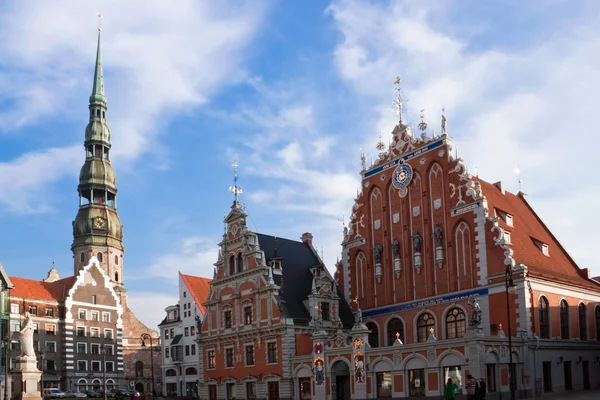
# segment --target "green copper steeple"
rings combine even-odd
[[[106,105],[106,99],[104,90],[103,71],[102,67],[101,44],[101,30],[99,27],[98,32],[98,36],[97,51],[95,69],[94,76],[94,80],[92,94],[90,97],[90,103],[98,103],[102,102]]]
[[[107,102],[104,91],[101,49],[101,38],[99,29],[96,61],[92,93],[89,99],[89,121],[85,131],[85,161],[80,172],[78,190],[80,200],[78,213],[73,223],[73,230],[74,240],[72,245],[75,261],[75,275],[84,266],[88,264],[91,257],[96,256],[101,265],[115,286],[122,287],[123,283],[122,268],[124,249],[122,243],[122,225],[118,216],[116,201],[117,194],[116,177],[110,161],[110,130],[106,122]]]

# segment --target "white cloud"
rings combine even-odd
[[[600,270],[590,246],[586,248],[580,244],[600,241],[600,233],[594,228],[600,221],[586,206],[598,186],[595,170],[581,160],[595,160],[595,127],[596,98],[600,88],[600,32],[596,25],[572,24],[573,28],[557,37],[543,37],[541,42],[532,42],[517,50],[495,50],[492,44],[480,50],[466,39],[446,32],[461,32],[450,20],[437,25],[432,22],[441,10],[425,5],[408,5],[396,3],[335,2],[329,10],[335,24],[344,36],[335,51],[335,60],[341,77],[359,93],[373,98],[373,124],[389,132],[393,121],[388,107],[394,77],[399,74],[405,78],[403,82],[413,118],[421,107],[429,110],[430,126],[436,125],[440,109],[445,105],[449,113],[449,127],[462,156],[471,168],[477,166],[481,177],[493,181],[504,179],[513,190],[518,190],[513,169],[519,164],[524,176],[523,190],[530,194],[530,200],[551,227],[561,227],[554,231],[583,267],[592,267],[598,275]],[[575,223],[570,228],[564,224],[565,214]]]
[[[162,293],[158,293],[155,291],[129,291],[128,296],[128,304],[130,308],[134,313],[148,328],[158,330],[157,326],[164,318],[166,314],[163,311],[167,306],[178,303],[177,291],[171,291],[172,295]]]
[[[132,1],[125,3],[116,0],[102,2],[102,41],[105,84],[109,105],[108,119],[113,135],[113,161],[135,161],[142,153],[155,152],[158,158],[165,156],[157,137],[171,116],[181,110],[202,105],[218,87],[240,81],[246,75],[241,65],[244,60],[244,49],[252,40],[264,13],[265,3],[250,2],[239,4],[207,3],[190,0],[180,1],[176,7],[160,1]],[[17,131],[32,124],[60,119],[81,121],[81,141],[86,122],[88,97],[91,91],[96,46],[95,13],[99,11],[96,3],[64,1],[50,3],[18,2],[4,6],[0,18],[0,101],[0,132]],[[73,171],[61,161],[36,169],[34,163],[23,165],[20,158],[6,164],[19,177],[25,176],[25,182],[11,189],[0,180],[0,193],[11,190],[23,205],[20,210],[41,210],[28,199],[40,184],[49,181],[44,175],[49,174],[56,180]],[[50,158],[58,151],[69,153],[73,146],[60,149],[40,150],[26,157]]]
[[[190,237],[181,239],[177,247],[164,253],[159,253],[154,255],[155,259],[145,271],[146,274],[144,278],[151,279],[157,278],[175,285],[179,284],[177,271],[187,274],[205,277],[212,277],[214,269],[213,264],[217,261],[218,251],[217,243],[213,240],[201,237]]]

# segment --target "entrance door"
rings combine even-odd
[[[589,365],[589,361],[584,361],[582,362],[583,368],[583,375],[584,389],[586,390],[590,390],[590,384]]]
[[[209,400],[217,400],[217,386],[215,385],[208,385],[209,393],[208,392],[209,396],[208,395]]]
[[[544,393],[547,393],[552,392],[552,367],[551,362],[544,362],[542,363],[543,369],[543,387]]]
[[[351,395],[350,392],[350,380],[349,376],[336,376],[336,400],[350,400]]]
[[[135,390],[141,394],[145,393],[144,392],[144,384],[141,382],[137,382],[135,386]]]
[[[275,381],[276,382],[268,382],[268,400],[279,400],[279,382]]]
[[[570,361],[566,361],[562,364],[564,364],[564,372],[565,390],[571,390],[573,389],[572,380],[571,362]]]

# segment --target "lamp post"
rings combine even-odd
[[[151,369],[152,389],[152,395],[154,399],[156,397],[155,384],[154,373],[153,352],[154,352],[152,336],[151,335],[147,333],[143,333],[140,337],[140,338],[142,342],[142,347],[146,347],[146,340],[148,340],[150,344]]]
[[[509,294],[515,293],[516,289],[512,276],[512,266],[508,264],[505,274],[506,298],[507,311],[508,329],[509,355],[509,379],[510,399],[515,400],[515,392],[513,370],[512,345],[511,320],[510,309]]]

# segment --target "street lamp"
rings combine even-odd
[[[506,298],[507,311],[508,329],[509,353],[509,378],[510,400],[515,400],[515,392],[513,370],[512,345],[511,321],[510,310],[509,293],[514,294],[516,291],[516,286],[514,283],[512,275],[512,266],[508,264],[505,274]]]
[[[103,392],[104,400],[107,400],[107,395],[106,374],[106,354],[107,348],[103,343],[101,347],[101,348],[103,364],[102,366],[103,382]]]
[[[148,340],[150,344],[151,367],[152,391],[153,398],[157,397],[156,396],[155,385],[154,373],[153,352],[154,352],[152,336],[151,335],[147,333],[143,333],[140,337],[140,338],[142,342],[142,347],[146,347],[146,340]]]

